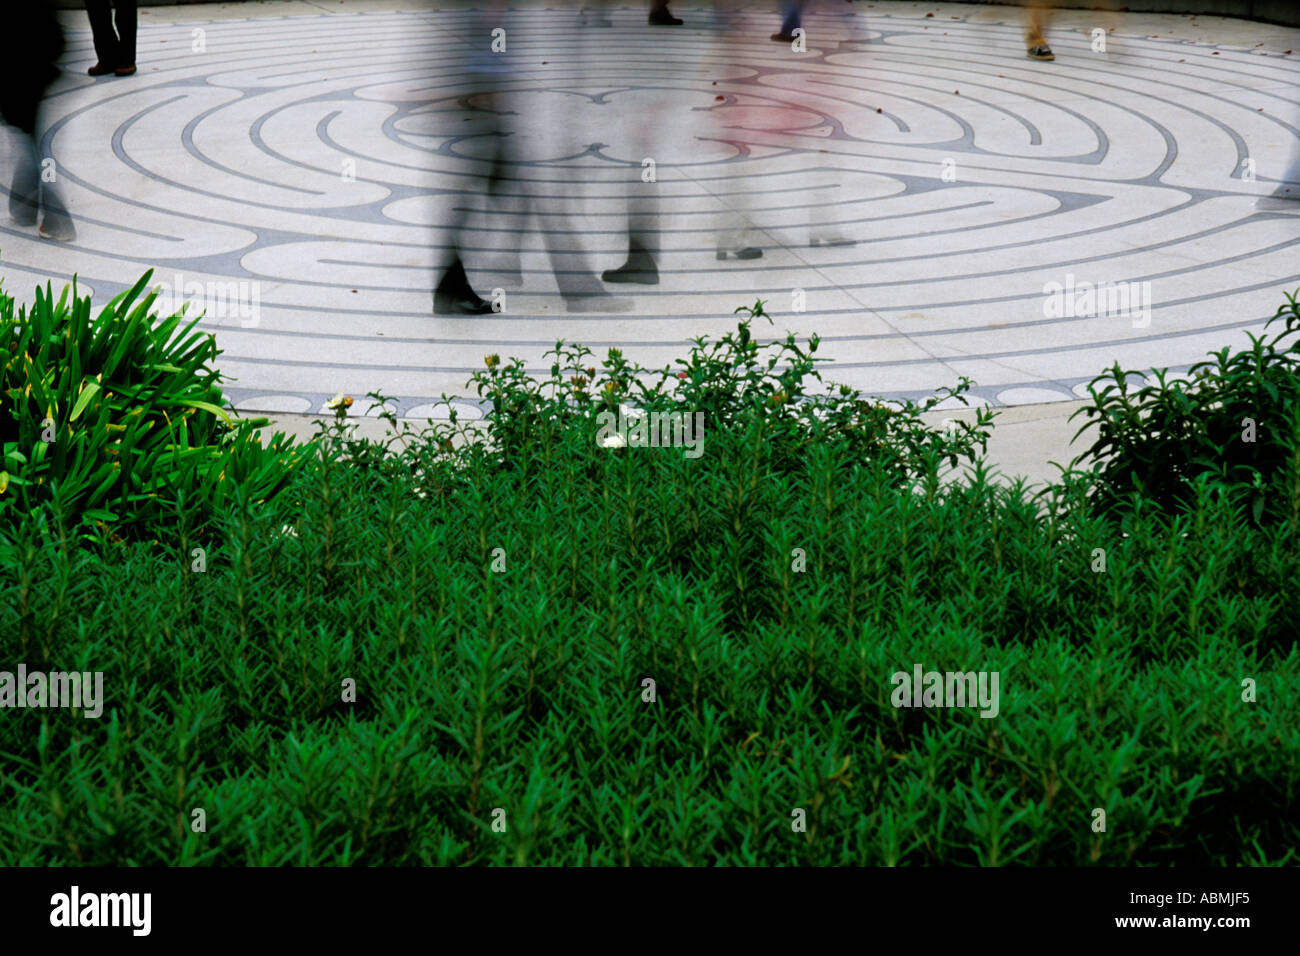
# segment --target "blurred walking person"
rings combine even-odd
[[[434,294],[434,313],[438,315],[482,315],[494,312],[492,304],[478,295],[472,287],[464,262],[469,220],[474,211],[471,202],[496,192],[501,178],[504,159],[503,131],[500,122],[498,82],[504,70],[504,62],[499,54],[493,52],[493,30],[499,28],[506,14],[501,3],[489,5],[478,13],[468,43],[459,38],[452,40],[454,53],[448,73],[467,77],[466,91],[458,100],[472,115],[465,118],[486,120],[478,126],[484,131],[477,138],[484,147],[468,162],[469,170],[456,178],[469,187],[461,191],[447,191],[445,230],[447,253]],[[430,87],[437,88],[444,82],[440,76]]]
[[[136,73],[137,11],[137,0],[84,0],[93,35],[94,46],[98,62],[87,70],[90,76],[100,76],[112,73],[118,76],[128,76]]]
[[[457,174],[472,187],[454,196],[447,226],[449,259],[435,292],[435,312],[442,314],[485,314],[495,310],[472,289],[462,256],[467,247],[473,200],[479,200],[484,217],[494,225],[487,235],[518,237],[506,242],[522,242],[529,222],[534,220],[567,312],[627,311],[632,301],[613,297],[601,283],[582,244],[582,231],[576,228],[580,182],[556,191],[548,182],[523,175],[531,163],[550,157],[557,141],[572,133],[568,116],[547,115],[537,107],[537,90],[515,87],[516,50],[510,25],[511,11],[500,2],[477,13],[467,59],[452,68],[469,78],[469,92],[459,98],[476,124],[474,133],[464,138],[469,155],[459,164],[469,172]],[[582,72],[586,48],[602,41],[579,30],[575,47],[572,36],[532,38],[522,31],[526,63],[565,56]],[[504,272],[522,279],[522,247],[505,249],[512,263]],[[563,42],[562,54],[537,44]]]
[[[646,178],[642,166],[629,166],[626,199],[627,257],[621,266],[601,273],[606,283],[658,285],[660,278],[657,262],[660,255],[662,200],[657,176]],[[672,120],[678,103],[664,95],[631,124],[633,135],[632,154],[649,158],[681,155],[691,150],[682,137],[692,135],[685,124]],[[742,195],[737,206],[731,199],[718,198],[716,259],[756,259],[763,255],[762,249],[745,242],[750,230],[747,199]],[[715,34],[708,52],[696,63],[702,78],[718,61],[725,62],[739,29],[736,12],[718,4],[716,15],[709,23]],[[712,122],[721,114],[711,113]]]
[[[761,258],[764,250],[753,242],[757,232],[753,220],[752,181],[740,174],[731,181],[739,188],[728,190],[728,195],[716,197],[719,207],[715,213],[715,258],[720,261],[729,259],[748,260]],[[747,77],[750,67],[742,51],[745,34],[746,17],[742,7],[720,2],[715,4],[715,30],[708,59],[720,64],[727,79]],[[711,135],[721,142],[733,142],[736,135],[729,123],[731,113],[729,100],[710,109],[710,118],[715,125]],[[745,155],[736,155],[735,161],[743,165],[746,161]]]
[[[44,0],[23,0],[6,11],[6,49],[0,52],[0,116],[20,133],[20,141],[9,197],[10,215],[17,224],[28,226],[39,224],[41,237],[69,242],[76,237],[75,227],[55,185],[58,170],[50,164],[48,177],[41,175],[46,169],[39,152],[37,129],[41,103],[49,86],[60,74],[56,62],[65,48],[63,34],[51,6]]]

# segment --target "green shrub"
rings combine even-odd
[[[1089,508],[1090,476],[1079,471],[1051,490],[1046,513],[1018,487],[991,483],[977,458],[959,480],[939,482],[939,466],[974,454],[983,431],[924,432],[914,405],[892,408],[837,389],[802,391],[813,368],[779,342],[759,348],[743,321],[734,336],[698,347],[664,379],[611,357],[600,376],[582,347],[558,345],[550,376],[536,381],[493,356],[474,380],[495,406],[482,431],[454,421],[398,431],[383,447],[330,425],[281,493],[300,505],[288,530],[277,513],[236,492],[216,513],[207,571],[193,573],[182,534],[121,544],[109,562],[64,542],[21,550],[0,587],[0,659],[105,671],[105,716],[96,722],[66,711],[11,711],[0,730],[0,865],[372,864],[1234,865],[1295,863],[1300,842],[1300,721],[1297,715],[1300,524],[1243,521],[1245,505],[1199,481],[1185,510],[1171,515],[1139,503],[1121,529]],[[598,446],[596,414],[621,401],[646,407],[661,401],[708,408],[705,454],[692,460],[676,449]],[[967,709],[895,709],[888,676],[916,662],[930,669],[999,671],[1002,697],[996,720]],[[1258,702],[1242,702],[1242,677],[1258,683]],[[205,833],[188,826],[195,807],[208,811]],[[1108,813],[1106,833],[1091,830],[1096,807]],[[792,809],[806,810],[807,829],[791,828]],[[495,809],[506,811],[506,831],[490,828]]]
[[[49,286],[37,290],[34,305],[14,311],[14,299],[0,292],[0,385],[11,420],[0,483],[0,531],[26,519],[56,516],[66,531],[97,522],[119,537],[157,536],[159,524],[179,517],[188,522],[196,539],[204,537],[208,518],[227,504],[235,486],[259,501],[273,497],[286,481],[293,463],[303,455],[278,435],[263,449],[254,433],[266,420],[233,420],[227,410],[213,362],[218,354],[213,336],[193,330],[200,317],[186,323],[183,313],[160,319],[149,311],[156,294],[140,295],[152,273],[146,273],[131,289],[112,300],[93,318],[89,297],[77,298],[75,281],[56,301]]]
[[[611,349],[597,368],[589,348],[557,342],[549,377],[537,379],[529,375],[519,359],[503,366],[496,355],[487,357],[486,369],[475,373],[470,383],[493,408],[488,423],[491,444],[507,467],[514,467],[525,449],[540,450],[574,433],[593,438],[597,431],[596,415],[628,405],[646,414],[670,412],[701,413],[710,437],[749,432],[779,472],[799,467],[807,452],[816,445],[841,444],[849,457],[871,462],[889,473],[900,487],[934,473],[939,465],[974,460],[986,446],[993,413],[981,408],[974,423],[955,421],[952,429],[936,432],[920,417],[943,401],[955,399],[964,405],[971,383],[963,377],[955,387],[941,389],[921,403],[876,401],[846,386],[829,386],[816,369],[819,338],[814,334],[803,347],[793,333],[761,345],[751,329],[753,319],[769,317],[762,301],[735,311],[748,313],[735,330],[712,342],[703,337],[695,339],[689,356],[664,369],[648,369],[628,361],[619,349]],[[588,442],[590,455],[600,454],[593,441]]]
[[[1186,508],[1197,494],[1196,486],[1203,481],[1245,506],[1250,519],[1258,523],[1289,517],[1293,522],[1300,511],[1300,488],[1292,481],[1300,472],[1300,309],[1291,295],[1267,324],[1282,323],[1271,337],[1250,335],[1250,347],[1236,352],[1226,347],[1191,368],[1188,378],[1171,378],[1166,370],[1155,370],[1153,382],[1131,390],[1128,373],[1117,363],[1088,386],[1093,403],[1074,413],[1087,419],[1080,431],[1096,424],[1098,439],[1074,464],[1088,464],[1096,469],[1093,505],[1103,513],[1130,512],[1136,499],[1166,512]]]
[[[1295,863],[1300,830],[1300,726],[1296,710],[1297,531],[1249,526],[1221,498],[1205,497],[1175,523],[1142,513],[1125,537],[1083,508],[1046,521],[1019,490],[990,483],[978,468],[965,480],[916,493],[842,443],[813,446],[785,472],[739,427],[709,434],[705,454],[692,461],[675,449],[597,448],[586,422],[501,462],[472,447],[431,457],[446,487],[370,458],[367,471],[329,453],[303,463],[288,489],[302,505],[288,534],[269,510],[228,508],[204,574],[194,574],[178,536],[122,546],[108,563],[72,547],[26,552],[0,587],[0,659],[105,671],[106,713],[98,722],[65,712],[11,711],[0,727],[0,863],[85,865],[475,864],[1128,865]],[[970,710],[895,710],[888,676],[917,662],[934,669],[1000,671],[1001,714],[987,721]],[[1259,703],[1241,703],[1241,676],[1258,681]],[[207,832],[190,832],[192,808],[207,809]],[[1089,570],[1095,547],[1108,549],[1107,573]],[[808,831],[792,832],[791,809],[808,811]],[[1108,811],[1107,833],[1091,832],[1094,808]],[[490,830],[494,808],[506,810],[507,832]],[[342,699],[344,679],[356,681],[356,701]],[[656,681],[657,701],[644,701],[646,677]]]

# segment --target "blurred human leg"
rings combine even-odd
[[[84,0],[84,4],[91,27],[94,47],[98,62],[88,70],[90,75],[102,75],[113,72],[118,65],[119,51],[119,40],[113,25],[113,14],[111,0]]]
[[[1040,0],[1031,0],[1025,6],[1025,16],[1026,26],[1025,39],[1027,55],[1031,58],[1048,61],[1055,59],[1044,35],[1052,17],[1053,11],[1051,7]]]
[[[453,199],[449,204],[447,231],[450,261],[446,266],[435,289],[434,310],[437,315],[476,315],[487,314],[493,311],[491,303],[481,298],[473,289],[463,264],[463,249],[466,239],[466,228],[472,211],[471,204],[490,189],[490,175],[495,174],[499,158],[495,153],[486,160],[476,161],[467,178],[470,187],[462,198]],[[494,136],[490,139],[499,150],[498,138]]]
[[[28,0],[10,11],[8,25],[19,40],[0,57],[0,116],[19,133],[19,142],[9,200],[10,214],[18,224],[33,226],[44,212],[40,233],[47,238],[66,240],[75,238],[75,228],[53,180],[58,174],[52,165],[49,181],[42,175],[45,169],[39,150],[38,123],[41,102],[49,85],[59,74],[56,63],[64,47],[62,31],[49,4],[42,0]]]
[[[479,206],[485,203],[499,175],[504,150],[498,95],[499,80],[509,64],[506,58],[491,51],[492,30],[505,20],[504,6],[500,3],[479,8],[470,42],[453,46],[448,64],[451,73],[458,74],[465,83],[458,101],[468,119],[476,120],[483,131],[476,141],[477,152],[470,146],[471,157],[456,165],[453,180],[464,188],[445,193],[442,220],[446,251],[438,268],[439,279],[434,291],[434,313],[440,315],[481,315],[493,312],[492,304],[479,296],[472,287],[464,262],[470,218]],[[430,80],[430,88],[438,89],[443,79]]]
[[[73,241],[76,237],[75,225],[55,183],[41,183],[41,203],[44,213],[40,228],[40,235],[44,238],[60,241]]]
[[[628,167],[626,192],[628,253],[625,263],[616,269],[606,270],[602,275],[604,282],[655,285],[660,281],[656,262],[660,248],[660,186],[653,176],[648,182],[639,165]],[[644,157],[662,155],[663,136],[670,135],[674,125],[669,120],[663,103],[651,106],[633,127],[632,155]]]
[[[114,0],[114,24],[118,38],[117,57],[115,73],[120,76],[130,75],[136,72],[137,18],[137,0]]]
[[[20,144],[16,151],[14,175],[10,188],[9,203],[10,216],[18,225],[29,226],[36,225],[39,216],[40,204],[40,185],[39,168],[34,147],[29,136],[24,133],[19,136]]]
[[[83,0],[92,31],[94,46],[98,62],[88,70],[90,75],[97,76],[113,73],[121,76],[130,75],[136,71],[135,63],[137,32],[137,0]]]
[[[793,34],[796,29],[800,29],[802,24],[802,15],[807,4],[802,0],[783,0],[782,7],[783,22],[779,32],[771,36],[772,40],[782,42],[792,42],[795,38]]]
[[[683,20],[672,15],[669,9],[668,0],[652,0],[648,21],[650,25],[681,25]]]

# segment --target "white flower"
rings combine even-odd
[[[607,448],[616,448],[625,447],[626,443],[622,436],[618,434],[611,434],[602,439],[601,446]]]

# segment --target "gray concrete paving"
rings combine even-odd
[[[83,15],[69,11],[68,76],[50,99],[50,130],[43,139],[79,224],[77,241],[57,245],[14,223],[0,225],[0,269],[7,291],[25,301],[33,285],[73,278],[100,303],[152,267],[165,299],[205,309],[237,407],[300,427],[336,392],[393,394],[398,414],[420,421],[442,393],[460,396],[466,418],[479,413],[464,383],[488,352],[519,356],[539,371],[556,339],[622,349],[647,367],[684,355],[691,336],[730,330],[734,306],[762,297],[777,320],[767,335],[819,333],[832,378],[874,395],[915,398],[969,375],[975,401],[1005,409],[989,454],[1005,470],[1042,481],[1076,453],[1066,419],[1091,378],[1116,359],[1129,368],[1184,367],[1262,327],[1286,291],[1300,287],[1300,203],[1269,200],[1300,155],[1300,30],[1220,18],[1060,11],[1049,32],[1055,63],[1025,59],[1019,10],[1001,6],[904,3],[822,4],[809,19],[805,51],[768,41],[774,13],[757,7],[722,34],[699,5],[675,4],[688,25],[665,32],[645,26],[643,4],[613,5],[613,30],[583,33],[543,2],[512,2],[510,83],[524,149],[517,180],[536,194],[542,218],[518,223],[516,211],[476,207],[471,278],[484,292],[500,285],[510,305],[500,315],[448,318],[429,315],[429,288],[448,239],[432,228],[447,200],[477,204],[464,174],[483,135],[462,107],[455,46],[480,36],[479,4],[354,0],[344,3],[276,1],[143,8],[137,77],[91,79],[83,74],[93,57]],[[639,175],[647,147],[657,156],[664,216],[659,286],[615,289],[633,302],[630,312],[567,312],[541,241],[560,230],[602,269],[622,260],[628,174]],[[714,261],[715,223],[738,215],[766,252],[762,261]],[[810,247],[814,226],[830,224],[856,245]],[[1118,311],[1082,290],[1137,291]]]

